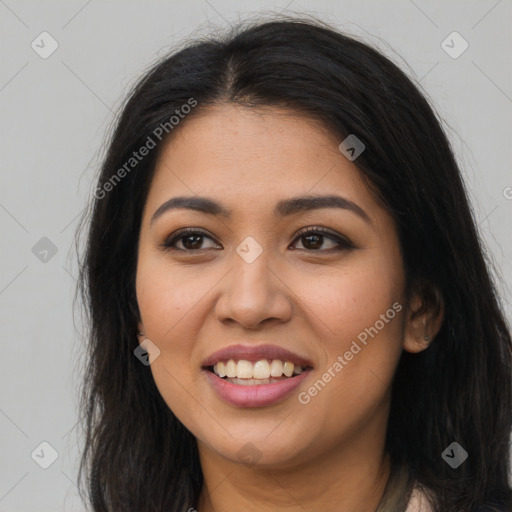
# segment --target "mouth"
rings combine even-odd
[[[202,368],[203,372],[211,386],[221,400],[237,407],[260,407],[275,404],[287,398],[312,373],[313,365],[309,360],[281,347],[274,345],[258,345],[240,344],[231,346],[216,352],[203,361]]]
[[[232,384],[246,386],[251,386],[266,385],[276,383],[293,378],[307,371],[313,368],[306,364],[296,364],[288,360],[272,359],[263,359],[253,362],[243,359],[239,360],[229,359],[204,368],[218,377]]]

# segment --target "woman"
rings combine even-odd
[[[220,38],[193,42],[159,62],[135,87],[119,119],[95,190],[85,257],[82,262],[81,287],[90,315],[88,362],[82,405],[86,436],[80,474],[86,476],[87,497],[94,511],[313,511],[382,512],[510,510],[512,504],[507,454],[511,429],[511,340],[484,257],[461,177],[448,142],[431,107],[404,73],[376,50],[321,23],[297,18],[262,22]]]

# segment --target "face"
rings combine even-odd
[[[235,462],[253,459],[264,465],[282,467],[303,462],[333,450],[343,450],[385,433],[391,381],[407,337],[404,298],[405,279],[397,234],[392,218],[375,201],[355,165],[340,152],[337,140],[314,122],[289,112],[269,109],[257,112],[234,105],[211,107],[183,124],[161,151],[143,213],[139,244],[136,290],[141,319],[139,327],[160,352],[150,366],[156,384],[167,405],[198,440],[200,452]],[[167,202],[176,197],[208,198],[220,207],[213,213],[187,207],[185,200],[173,206]],[[291,201],[301,197],[337,196],[338,202]],[[227,364],[214,367],[221,376],[214,375],[211,366],[218,362]],[[276,377],[260,380],[266,378],[273,366]],[[231,378],[220,378],[225,371]]]

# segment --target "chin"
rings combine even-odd
[[[222,440],[210,440],[207,444],[211,447],[222,457],[232,462],[242,464],[248,467],[283,469],[296,466],[300,461],[304,453],[305,446],[301,446],[299,442],[304,443],[304,436],[293,437],[285,436],[278,436],[273,433],[269,434],[272,430],[266,429],[260,433],[252,431],[249,435],[246,428],[244,434],[238,435],[231,431],[233,437],[227,436],[223,436]]]

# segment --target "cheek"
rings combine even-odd
[[[377,323],[378,332],[390,342],[399,340],[402,326],[401,320],[397,320],[397,309],[403,309],[403,281],[401,273],[391,266],[386,266],[386,261],[373,261],[371,265],[362,261],[360,265],[353,265],[350,269],[334,272],[317,279],[294,279],[295,283],[303,283],[294,285],[294,289],[311,313],[310,319],[315,322],[321,339],[329,342],[325,345],[330,353],[337,353],[358,337],[364,338],[364,333]]]
[[[180,343],[180,339],[173,335],[180,330],[181,326],[186,320],[187,316],[192,315],[197,308],[205,294],[207,287],[204,276],[196,276],[194,272],[188,271],[180,271],[173,268],[161,258],[148,258],[139,260],[136,283],[137,299],[143,323],[147,333],[164,345],[173,342]],[[214,283],[212,279],[212,287]]]
[[[136,287],[139,309],[146,336],[159,348],[160,354],[151,367],[156,382],[171,388],[186,383],[197,370],[198,361],[194,358],[194,348],[202,322],[200,317],[202,300],[205,300],[205,294],[207,289],[204,277],[194,276],[192,272],[175,271],[162,257],[157,258],[140,258],[137,273]]]
[[[304,297],[309,297],[307,303],[312,313],[323,354],[317,378],[301,397],[301,402],[325,427],[325,434],[342,431],[349,432],[377,410],[386,401],[395,370],[402,351],[401,346],[403,331],[402,274],[391,265],[375,261],[373,265],[366,264],[360,268],[338,273],[317,286],[308,286],[303,288]]]
[[[140,257],[138,266],[136,283],[137,299],[146,337],[156,344],[160,351],[159,355],[150,366],[153,378],[161,396],[168,406],[188,428],[193,429],[194,423],[190,404],[197,400],[193,379],[197,377],[198,366],[199,362],[194,359],[194,343],[201,325],[197,315],[201,307],[201,300],[205,295],[205,285],[204,278],[194,278],[190,272],[179,272],[171,268],[169,264],[155,259]]]

